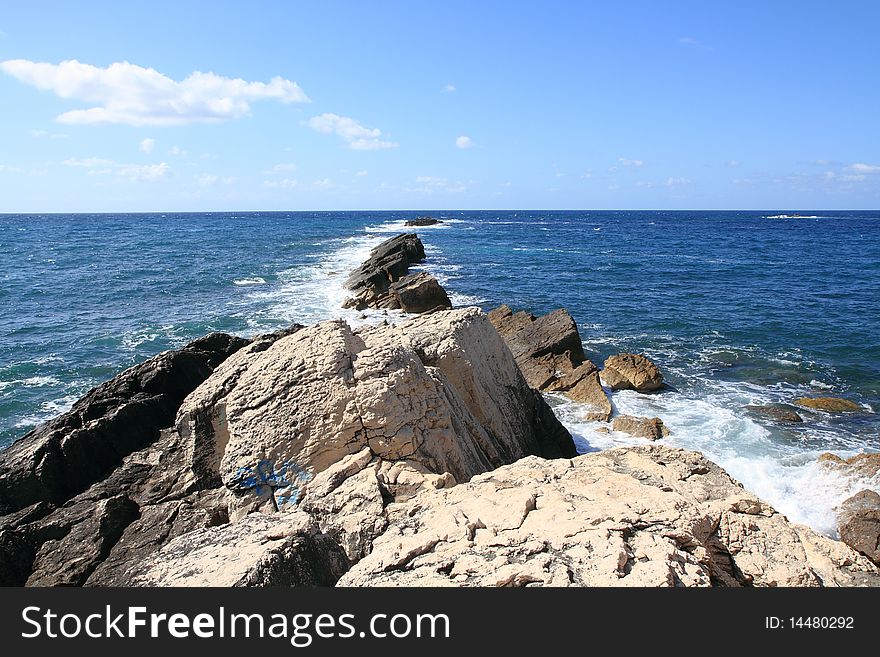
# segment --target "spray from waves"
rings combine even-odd
[[[254,276],[256,277],[238,279],[233,281],[233,284],[237,286],[247,286],[262,285],[266,284],[266,280],[263,278],[258,276]]]
[[[768,502],[794,522],[806,524],[815,530],[830,536],[836,536],[836,507],[848,497],[865,488],[880,492],[880,475],[861,477],[824,466],[815,459],[836,442],[834,451],[846,457],[858,453],[864,446],[857,441],[847,441],[836,433],[814,430],[815,445],[810,446],[797,439],[785,441],[742,412],[729,407],[731,398],[748,392],[729,391],[699,398],[673,391],[650,395],[627,391],[615,392],[612,398],[616,413],[646,417],[660,416],[671,433],[663,440],[664,444],[702,452],[706,457],[722,466],[747,489]],[[649,440],[614,431],[606,433],[598,430],[608,425],[583,419],[583,405],[553,394],[550,400],[559,419],[572,432],[581,453],[630,445],[651,444]]]

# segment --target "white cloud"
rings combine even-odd
[[[68,134],[58,133],[53,133],[46,130],[40,129],[33,129],[29,131],[29,135],[36,139],[48,138],[53,139],[58,139],[67,138]]]
[[[105,175],[121,177],[133,182],[154,182],[164,179],[170,171],[170,166],[165,162],[148,165],[138,165],[118,163],[112,160],[97,158],[73,159],[64,160],[64,164],[68,166],[87,169],[88,175]]]
[[[682,186],[691,184],[692,181],[690,179],[683,177],[668,177],[664,185],[671,187],[676,186]]]
[[[311,102],[297,83],[276,76],[267,83],[228,78],[212,73],[194,72],[180,81],[176,81],[151,68],[146,68],[123,61],[104,68],[69,60],[56,64],[17,59],[0,62],[0,69],[24,83],[64,98],[95,105],[85,109],[77,109],[62,113],[55,120],[68,124],[93,124],[108,123],[141,126],[149,125],[160,126],[218,122],[241,117],[250,113],[250,103],[262,100],[274,100],[284,103]]]
[[[468,149],[473,146],[473,142],[471,138],[467,136],[463,135],[456,138],[455,143],[456,147],[460,149]]]
[[[267,188],[288,189],[296,188],[299,184],[298,180],[286,178],[279,180],[267,180],[263,182],[263,186]]]
[[[848,170],[858,174],[869,174],[880,173],[880,166],[872,165],[861,163],[854,163],[845,168],[849,169]]]
[[[169,155],[177,157],[186,157],[188,152],[184,150],[179,147],[180,146],[174,145],[168,152]]]
[[[218,184],[227,185],[233,184],[236,180],[234,177],[222,177],[211,174],[202,174],[196,177],[196,182],[203,187],[210,187]]]
[[[729,167],[734,168],[739,166],[740,162],[737,160],[729,160],[725,163],[727,167]]]
[[[630,159],[622,157],[618,157],[618,161],[622,166],[629,167],[640,167],[644,166],[644,161],[637,159]]]
[[[333,188],[334,186],[333,182],[328,178],[322,178],[324,179],[317,180],[312,183],[313,188],[324,190]]]
[[[363,177],[368,176],[369,172],[366,170],[360,170],[355,173],[356,178],[357,177]]]
[[[460,181],[451,182],[446,178],[431,176],[417,176],[415,182],[420,186],[413,188],[408,188],[403,191],[416,192],[424,194],[432,194],[435,192],[458,193],[465,192],[468,188],[470,183],[467,184]]]
[[[292,172],[297,170],[297,165],[293,163],[278,163],[273,166],[270,170],[266,172],[272,174],[279,173]]]
[[[446,84],[443,88],[442,91],[446,93],[452,93],[456,91],[457,91],[457,89],[454,85],[450,84]]]
[[[155,146],[155,139],[151,138],[144,138],[139,144],[139,149],[143,152],[148,154],[152,152]]]
[[[351,150],[378,150],[396,147],[398,144],[382,139],[382,132],[377,128],[367,128],[355,119],[331,113],[325,113],[308,120],[305,125],[321,133],[330,134],[334,133],[343,139]]]
[[[0,173],[21,173],[24,171],[20,167],[2,164],[0,164]]]

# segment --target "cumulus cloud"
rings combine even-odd
[[[155,182],[166,178],[170,170],[170,166],[165,162],[147,165],[138,165],[119,163],[112,160],[97,158],[90,158],[80,159],[72,158],[64,161],[64,165],[86,169],[88,174],[96,176],[103,175],[120,177],[133,182]]]
[[[148,154],[152,152],[155,146],[155,139],[149,138],[144,138],[139,144],[139,149],[143,152]]]
[[[56,64],[16,59],[0,62],[0,69],[24,83],[67,99],[95,105],[84,109],[77,109],[62,113],[55,120],[68,124],[96,124],[107,123],[137,126],[162,126],[218,122],[238,118],[249,113],[251,101],[271,100],[286,103],[311,102],[295,82],[276,76],[267,83],[228,78],[212,73],[194,72],[180,81],[176,81],[151,68],[145,68],[125,61],[114,63],[104,68],[69,60]]]
[[[329,134],[335,134],[343,139],[351,150],[380,150],[397,147],[398,144],[382,139],[382,131],[377,128],[367,128],[355,119],[338,115],[333,113],[325,113],[308,119],[304,124],[320,133]]]
[[[456,138],[455,143],[456,147],[460,149],[468,149],[473,146],[473,142],[471,138],[467,136],[463,135]]]

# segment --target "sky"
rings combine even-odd
[[[291,1],[207,2],[29,2],[3,3],[0,16],[0,212],[68,212],[397,209],[871,209],[880,208],[880,3],[874,1],[674,2],[494,2]]]

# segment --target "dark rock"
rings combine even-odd
[[[838,527],[841,539],[845,543],[868,558],[876,564],[880,566],[880,495],[873,490],[862,490],[842,503],[838,513]]]
[[[70,411],[40,426],[0,453],[0,514],[8,514],[40,501],[46,501],[58,505],[107,475],[125,456],[150,444],[158,438],[160,429],[172,425],[177,409],[185,397],[206,379],[223,360],[248,342],[240,338],[215,333],[194,341],[182,349],[163,353],[127,370],[95,388],[75,404]]]
[[[355,293],[355,301],[348,300],[345,305],[360,310],[367,307],[377,307],[381,298],[387,296],[389,286],[407,273],[410,266],[423,261],[425,257],[424,247],[417,235],[411,233],[398,235],[383,242],[372,250],[368,259],[353,271],[345,283],[345,287]]]
[[[410,227],[416,227],[436,225],[442,223],[442,221],[428,216],[423,217],[418,217],[414,219],[405,221],[405,226]]]
[[[617,354],[606,359],[601,375],[602,380],[613,390],[620,390],[629,389],[644,393],[655,391],[663,388],[663,376],[659,368],[649,359],[645,356],[640,354]]]
[[[792,406],[784,404],[772,404],[768,405],[748,405],[744,408],[755,415],[759,416],[779,422],[788,423],[799,423],[803,421],[801,417]]]
[[[390,291],[402,310],[409,313],[422,313],[451,308],[452,304],[445,290],[434,277],[424,272],[404,276],[390,286]]]

